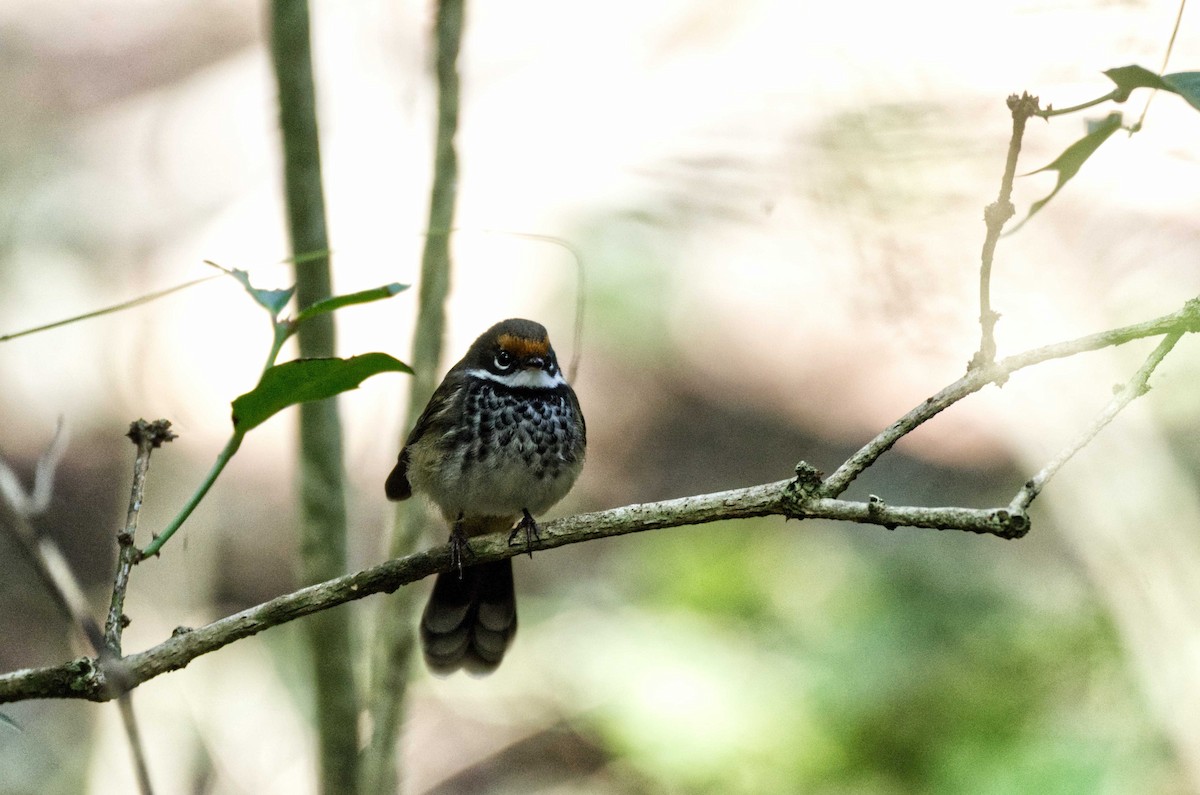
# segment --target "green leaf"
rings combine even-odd
[[[300,359],[271,367],[264,372],[257,386],[251,391],[236,398],[232,403],[232,417],[235,433],[243,434],[256,427],[283,409],[299,403],[324,399],[358,387],[365,378],[384,372],[414,372],[405,364],[385,353],[373,352],[347,359],[333,358]]]
[[[1044,167],[1028,173],[1025,176],[1051,170],[1058,171],[1057,184],[1049,195],[1033,204],[1025,218],[1011,230],[1009,234],[1016,231],[1027,222],[1061,190],[1068,181],[1074,177],[1086,161],[1113,132],[1120,128],[1123,118],[1121,112],[1113,112],[1103,119],[1088,121],[1088,134],[1071,145],[1051,163]]]
[[[1102,72],[1116,84],[1119,91],[1116,101],[1121,102],[1127,100],[1133,89],[1141,87],[1170,90],[1159,75],[1154,72],[1137,65],[1131,65],[1112,69]]]
[[[1125,101],[1133,89],[1142,87],[1156,89],[1178,94],[1196,109],[1200,110],[1200,72],[1179,72],[1161,76],[1141,66],[1130,65],[1108,70],[1104,72],[1118,87],[1118,95],[1114,98],[1119,102]]]
[[[269,290],[256,288],[250,283],[248,273],[238,269],[233,269],[228,273],[239,281],[254,300],[266,309],[274,318],[280,313],[290,300],[295,291],[295,286],[284,289]]]
[[[408,284],[392,283],[379,287],[345,295],[331,297],[317,302],[300,311],[294,320],[298,323],[317,315],[333,311],[347,306],[371,302],[391,297],[409,288]]]
[[[251,284],[248,272],[238,269],[228,269],[212,261],[205,260],[205,263],[220,270],[238,281],[255,301],[269,312],[274,320],[290,300],[295,291],[295,286],[284,289],[268,290],[256,288]]]
[[[1181,72],[1164,75],[1162,81],[1167,89],[1182,96],[1188,103],[1200,111],[1200,72]]]

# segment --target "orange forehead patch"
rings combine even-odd
[[[498,341],[500,348],[518,357],[543,356],[549,354],[550,346],[548,338],[535,339],[509,334],[501,334]]]

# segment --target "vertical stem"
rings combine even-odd
[[[96,650],[101,657],[115,661],[120,659],[122,632],[128,620],[124,613],[124,602],[132,569],[139,559],[135,538],[152,451],[177,437],[170,429],[171,422],[162,419],[151,422],[140,419],[131,423],[128,436],[137,447],[130,498],[125,526],[118,536],[118,559],[109,611],[104,628],[104,648]],[[153,787],[132,701],[132,693],[125,693],[118,698],[117,703],[131,752],[139,790],[144,795],[153,795]]]
[[[466,0],[440,0],[434,34],[437,48],[436,71],[438,90],[438,111],[434,171],[427,230],[422,261],[419,316],[413,346],[412,362],[415,373],[413,381],[413,398],[420,398],[410,408],[410,421],[414,421],[437,385],[444,326],[444,305],[450,289],[450,260],[449,235],[453,225],[457,190],[458,162],[455,144],[459,113],[459,79],[457,61],[461,45]]]
[[[991,308],[990,295],[990,280],[995,250],[1004,225],[1014,213],[1011,197],[1016,167],[1027,120],[1038,112],[1039,99],[1024,92],[1020,97],[1012,94],[1007,100],[1012,116],[1013,124],[1005,168],[997,201],[985,208],[986,235],[981,254],[980,285],[979,290],[981,338],[980,347],[971,363],[971,367],[980,367],[994,362],[996,350],[994,335],[994,329],[1000,315]]]
[[[415,374],[411,383],[407,428],[412,427],[436,387],[442,351],[446,301],[450,288],[451,257],[448,237],[454,221],[458,165],[455,144],[459,112],[459,77],[457,63],[461,45],[465,13],[465,0],[440,0],[435,28],[438,107],[434,171],[426,239],[423,253],[418,316],[411,359]],[[397,792],[401,776],[395,762],[395,748],[403,712],[406,687],[412,660],[414,598],[413,589],[401,589],[378,613],[369,700],[373,729],[364,753],[362,793]],[[398,505],[390,548],[392,557],[411,553],[420,535],[422,521],[426,515],[419,503],[411,500]]]
[[[139,792],[143,795],[153,795],[154,791],[149,773],[148,766],[132,701],[132,693],[125,693],[117,699],[118,708],[132,753],[135,775],[138,782]]]
[[[244,434],[235,430],[201,483],[183,507],[161,533],[153,537],[151,543],[138,554],[139,561],[156,555],[164,544],[173,536],[205,497],[227,464],[240,447]]]
[[[328,251],[312,64],[309,14],[306,0],[271,0],[271,46],[278,88],[284,167],[284,186],[293,255]],[[346,566],[346,518],[342,458],[342,435],[335,399],[300,405],[300,498],[302,518],[301,575],[307,584],[342,575]],[[305,624],[315,676],[316,719],[319,737],[321,791],[327,793],[354,793],[358,785],[358,712],[351,637],[346,611],[330,611],[310,617]],[[331,275],[327,253],[296,262],[296,300],[301,309],[331,295]],[[325,313],[301,325],[297,334],[301,357],[332,356],[336,347],[332,313]]]
[[[104,630],[104,646],[115,659],[121,658],[121,635],[127,621],[123,609],[131,570],[138,560],[139,553],[135,545],[135,537],[152,450],[177,437],[170,429],[171,422],[161,419],[152,423],[140,419],[131,423],[128,436],[137,447],[130,498],[125,527],[118,535],[118,560],[109,610]]]
[[[1163,75],[1166,71],[1180,27],[1187,0],[1181,0],[1175,21],[1158,74]],[[1131,130],[1131,134],[1141,129],[1148,112],[1151,103],[1159,91],[1155,88],[1150,94],[1136,123]]]
[[[106,676],[107,687],[120,692],[123,676],[120,663],[120,638],[124,623],[123,607],[130,569],[136,561],[137,552],[133,544],[133,531],[136,527],[151,450],[174,438],[169,421],[159,419],[151,424],[139,419],[130,425],[129,436],[138,447],[130,507],[125,530],[118,536],[120,548],[118,566],[106,629],[102,631],[90,614],[90,608],[82,587],[56,544],[49,538],[39,538],[29,521],[29,514],[42,510],[35,505],[13,506],[0,494],[0,520],[10,520],[13,533],[46,586],[98,658]],[[128,741],[141,795],[153,795],[153,788],[132,702],[132,693],[124,692],[116,698]],[[44,493],[47,503],[53,491],[54,473],[63,447],[61,421],[55,440],[39,461],[33,493]],[[29,501],[36,504],[36,496]]]

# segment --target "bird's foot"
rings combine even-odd
[[[520,532],[524,531],[526,550],[530,557],[532,557],[532,545],[534,540],[541,540],[540,528],[530,513],[527,509],[523,509],[523,516],[521,520],[509,535],[508,542],[510,546],[513,545],[515,540]]]
[[[458,569],[459,579],[463,578],[464,559],[475,558],[475,553],[470,549],[468,538],[462,527],[462,517],[460,516],[454,523],[449,539],[451,567]]]

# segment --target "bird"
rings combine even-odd
[[[420,623],[420,640],[427,667],[441,677],[461,669],[472,675],[486,675],[497,669],[516,633],[517,618],[511,559],[471,565],[470,537],[511,529],[510,544],[524,530],[527,547],[540,532],[535,517],[547,511],[570,491],[582,469],[586,451],[586,425],[577,397],[563,374],[545,327],[532,320],[511,317],[492,326],[480,335],[437,387],[412,429],[385,484],[386,497],[397,502],[421,494],[436,506],[450,526],[451,570],[438,574]]]

